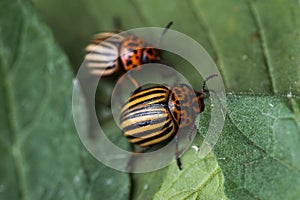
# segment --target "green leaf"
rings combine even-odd
[[[224,179],[221,170],[216,161],[212,152],[203,159],[199,158],[195,150],[199,147],[194,143],[190,149],[185,153],[182,159],[183,166],[183,170],[179,170],[175,162],[169,167],[157,171],[146,173],[133,175],[133,188],[132,199],[197,199],[227,199],[224,193],[223,183]],[[198,137],[194,140],[198,142],[202,138]]]
[[[229,198],[234,199],[299,199],[300,195],[299,185],[300,181],[300,102],[292,98],[278,98],[270,96],[243,96],[231,94],[227,96],[227,108],[229,112],[226,119],[224,129],[214,150],[225,178],[225,191]],[[209,121],[203,120],[201,126],[201,132],[206,132]],[[203,119],[207,118],[206,113],[204,113]]]
[[[1,77],[0,84],[0,127],[1,131],[0,138],[0,199],[98,199],[100,194],[104,199],[126,199],[129,195],[129,180],[127,174],[117,172],[104,166],[94,159],[86,151],[77,136],[72,117],[71,99],[73,85],[72,84],[73,75],[66,57],[54,40],[52,35],[48,29],[39,19],[31,4],[26,1],[14,0],[1,0],[0,5],[0,73]],[[83,99],[79,103],[82,107],[82,114],[86,116]],[[121,186],[114,183],[123,182]]]
[[[155,195],[154,194],[154,199],[165,199],[163,200],[172,199],[180,200],[183,199],[214,199],[218,200],[223,199],[228,199],[225,195],[223,186],[224,178],[218,165],[213,154],[211,153],[201,160],[197,155],[194,150],[191,149],[187,152],[186,152],[182,160],[184,167],[183,171],[179,171],[177,166],[173,165],[169,167],[167,172],[159,189]]]
[[[164,177],[168,169],[167,167],[153,172],[134,174],[132,176],[132,188],[133,188],[132,192],[131,199],[135,200],[144,199],[142,200],[153,199],[154,195],[161,186],[164,180]]]
[[[215,149],[215,155],[225,178],[225,195],[232,199],[299,199],[300,195],[297,187],[299,183],[299,135],[300,59],[300,17],[299,0],[280,0],[268,1],[248,0],[244,1],[234,0],[219,1],[203,0],[167,0],[163,1],[155,0],[149,1],[135,0],[87,1],[55,0],[41,1],[33,0],[52,29],[57,39],[66,51],[75,69],[80,66],[83,56],[83,49],[94,33],[115,30],[115,19],[120,19],[122,30],[146,26],[156,26],[163,27],[171,20],[175,22],[172,28],[188,35],[203,45],[218,65],[227,90],[244,94],[240,96],[229,96],[228,103],[228,114],[224,130]],[[143,197],[152,195],[159,182],[150,178],[156,173],[134,177],[133,198]],[[208,125],[209,112],[203,113],[201,133],[205,133]],[[182,68],[186,69],[185,65],[175,59],[167,61],[179,70]],[[196,83],[200,81],[193,78],[193,71],[186,70],[186,77]],[[156,185],[150,190],[144,190],[145,185]],[[172,181],[167,175],[161,181],[166,184],[165,178]],[[273,96],[263,96],[264,93]],[[71,21],[76,21],[76,25]]]

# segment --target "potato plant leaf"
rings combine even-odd
[[[47,0],[43,1],[33,0],[43,16],[52,29],[58,41],[66,51],[75,69],[79,67],[83,57],[83,49],[94,33],[115,30],[116,28],[127,29],[146,26],[157,26],[162,27],[170,21],[176,22],[172,28],[188,35],[203,45],[218,65],[227,90],[239,93],[239,95],[229,95],[228,102],[228,114],[224,130],[214,151],[217,160],[222,170],[225,180],[224,184],[226,196],[231,199],[299,199],[299,141],[300,113],[299,108],[300,86],[300,5],[298,0],[279,0],[269,1],[247,0],[243,1],[235,0],[218,1],[214,0],[171,0],[159,1],[125,0],[121,2],[117,0],[105,1],[92,0],[86,1],[71,1]],[[201,133],[205,133],[208,125],[209,115],[203,112]],[[141,176],[136,176],[135,182],[141,185],[152,185]],[[132,196],[143,191],[141,187],[134,187]],[[156,192],[156,197],[164,193],[163,187]],[[192,71],[189,75],[187,70],[186,77],[189,79],[193,77]],[[171,178],[166,175],[164,179],[172,182]],[[121,27],[116,26],[116,21],[120,22]],[[144,191],[147,194],[153,194],[154,190],[148,193]],[[156,188],[158,183],[153,180]],[[186,68],[183,64],[179,68]],[[162,180],[162,185],[167,184]],[[75,26],[73,21],[77,22]]]
[[[1,0],[0,5],[0,117],[0,131],[0,199],[20,199],[24,200],[39,199],[99,199],[99,195],[106,199],[126,199],[129,195],[129,178],[127,174],[117,172],[102,165],[88,154],[78,138],[72,117],[72,101],[73,75],[68,61],[65,55],[58,46],[49,30],[36,15],[36,11],[29,2],[17,0]],[[83,115],[85,115],[85,104],[81,101]],[[122,182],[121,186],[116,184],[116,182]]]
[[[299,186],[300,182],[300,124],[299,100],[297,101],[293,98],[266,96],[252,96],[238,95],[230,94],[227,98],[228,113],[223,131],[214,150],[225,178],[225,191],[227,196],[231,199],[298,199],[300,196]],[[208,121],[203,120],[201,131],[205,134]],[[208,117],[204,112],[203,119]]]

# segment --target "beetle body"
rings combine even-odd
[[[176,135],[179,128],[189,127],[193,126],[197,115],[204,110],[204,96],[202,93],[196,92],[186,84],[181,84],[172,88],[161,85],[151,87],[144,89],[137,89],[122,108],[120,118],[120,124],[125,136],[128,138],[131,143],[142,147],[146,147],[154,145],[164,141]]]
[[[109,32],[104,32],[106,33],[102,33],[95,35],[92,41],[85,49],[86,53],[85,58],[85,63],[91,75],[96,75],[108,76],[116,73],[119,69],[119,53],[120,45],[125,38],[121,35],[119,35],[115,33]]]
[[[162,60],[160,56],[161,52],[158,48],[156,48],[145,40],[131,33],[121,33],[119,34],[111,32],[105,32],[96,35],[92,41],[85,49],[86,53],[85,58],[85,64],[89,71],[92,75],[103,76],[110,76],[120,71],[125,72],[144,64],[151,63],[158,63]],[[167,29],[171,26],[173,22],[170,22],[166,27],[161,36],[162,37],[165,33]]]
[[[120,71],[128,71],[139,66],[143,64],[156,62],[160,62],[160,51],[156,49],[151,45],[141,38],[138,37],[133,34],[118,34],[110,32],[105,33],[101,33],[96,35],[91,44],[86,47],[86,54],[85,59],[86,65],[91,74],[96,75],[109,76],[116,73]]]
[[[179,157],[178,132],[179,128],[189,128],[189,134],[196,128],[194,124],[197,115],[204,111],[205,106],[204,101],[205,92],[209,92],[205,88],[207,81],[212,78],[218,76],[217,74],[212,74],[205,79],[203,83],[201,92],[196,91],[186,84],[180,84],[173,87],[162,85],[157,85],[143,89],[138,87],[123,106],[121,110],[120,119],[120,126],[124,134],[129,140],[129,142],[141,147],[150,147],[175,137],[175,153],[177,166],[181,171],[181,162]]]

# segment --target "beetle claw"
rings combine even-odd
[[[176,160],[177,165],[180,171],[181,169],[182,171],[182,166],[181,168],[182,164],[181,161],[179,157],[177,157]]]

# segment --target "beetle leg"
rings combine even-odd
[[[138,82],[132,77],[131,72],[132,71],[128,71],[127,74],[127,75],[129,79],[133,84],[136,88],[139,88],[140,86]]]
[[[209,76],[203,81],[202,89],[201,93],[202,93],[204,97],[204,93],[209,93],[210,91],[214,93],[216,92],[214,91],[205,89],[206,85],[206,82],[210,79],[214,78],[215,77],[219,75],[217,74],[212,74]]]
[[[176,163],[180,171],[181,170],[182,170],[181,164],[182,166],[182,164],[180,160],[179,154],[180,152],[179,151],[178,136],[176,133],[175,140],[175,153]]]
[[[188,135],[189,142],[190,140],[191,142],[193,133],[195,130],[198,131],[198,129],[196,125],[194,123],[190,129],[189,128]]]
[[[125,103],[121,100],[124,99],[122,91],[118,88],[116,88],[113,92],[112,96],[114,96],[119,97],[115,99],[117,99],[117,103],[119,104],[118,106],[122,105]],[[127,74],[127,77],[132,84],[137,88],[139,89],[135,89],[135,92],[138,92],[141,88],[136,80],[132,77],[131,72],[132,71],[128,71]],[[122,83],[126,77],[126,76],[120,76],[118,82],[120,82],[122,85]],[[108,104],[108,106],[110,106],[112,105]],[[131,93],[130,96],[132,95]],[[112,106],[116,106],[114,105],[113,105]],[[113,100],[112,102],[114,102]]]
[[[160,46],[162,39],[165,34],[170,27],[172,26],[173,22],[174,21],[170,21],[166,26],[163,31],[159,40],[158,46]]]
[[[129,156],[125,169],[126,171],[130,172],[132,171],[132,167],[134,162],[134,158],[135,158],[141,154],[145,153],[146,152],[150,149],[151,149],[151,146],[147,147],[145,147],[145,148],[139,151],[137,151],[131,152],[133,153]]]

